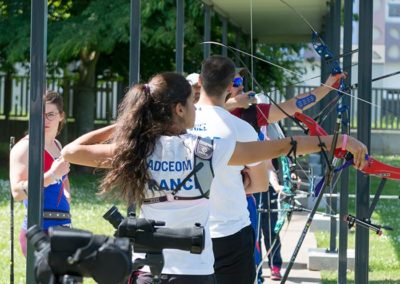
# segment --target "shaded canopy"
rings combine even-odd
[[[230,23],[241,28],[246,34],[250,34],[251,30],[251,21],[253,26],[253,37],[260,42],[273,43],[289,43],[310,42],[310,28],[289,7],[279,0],[202,0],[206,4],[212,6],[212,9],[222,16],[228,19]],[[324,17],[329,13],[329,6],[326,1],[320,0],[285,0],[305,17],[317,31],[320,32],[324,22]],[[252,5],[252,14],[251,11],[251,3]]]

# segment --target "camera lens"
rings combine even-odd
[[[123,221],[124,217],[121,215],[116,206],[112,206],[103,216],[104,220],[105,219],[112,224],[115,229],[118,229],[119,224]]]
[[[49,242],[48,236],[42,231],[38,225],[33,225],[35,226],[30,227],[27,232],[26,234],[27,238],[27,240],[31,242],[31,243],[35,248],[36,251],[39,251],[43,249]]]

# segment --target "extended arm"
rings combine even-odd
[[[324,86],[321,86],[314,89],[311,92],[298,95],[291,99],[287,101],[280,103],[279,105],[284,111],[290,115],[292,115],[296,112],[302,112],[307,109],[313,106],[327,95],[332,89],[327,86],[334,86],[339,80],[345,76],[342,72],[342,74],[330,75],[326,81]],[[286,114],[285,114],[275,105],[271,105],[268,120],[269,123],[273,123],[281,120],[286,118]]]
[[[229,162],[229,165],[240,165],[247,164],[274,158],[287,154],[291,150],[290,138],[284,138],[286,139],[252,142],[237,142],[234,152]],[[365,145],[352,137],[348,137],[348,142],[345,148],[354,155],[354,166],[359,169],[362,169],[367,163],[365,156],[368,152],[368,151]],[[293,138],[297,143],[297,154],[299,155],[312,153],[320,151],[320,142],[317,136],[294,136]],[[333,136],[333,135],[320,137],[321,141],[325,144],[327,149],[330,150]],[[342,147],[343,136],[339,135],[336,147]]]
[[[243,108],[247,109],[250,105],[257,102],[256,98],[253,96],[249,96],[250,93],[255,93],[252,91],[248,91],[250,92],[243,93],[238,95],[234,97],[229,98],[225,103],[225,104],[224,108],[228,110],[229,111],[231,111],[237,108]]]
[[[64,147],[62,153],[63,158],[71,163],[85,166],[96,167],[100,167],[107,168],[111,166],[111,159],[113,156],[115,144],[100,144],[105,141],[109,140],[114,132],[115,125],[111,125],[97,130],[92,131],[78,138]]]

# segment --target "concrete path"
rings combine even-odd
[[[294,283],[309,284],[321,283],[321,276],[319,271],[310,271],[307,269],[308,255],[308,249],[317,247],[316,241],[313,232],[312,234],[309,230],[297,256],[295,263],[292,268],[286,283],[290,284]],[[292,219],[287,228],[285,225],[281,232],[281,239],[282,245],[281,252],[283,260],[283,265],[281,273],[283,277],[288,261],[289,261],[300,236],[305,224],[308,214],[304,212],[294,212]],[[274,281],[270,280],[270,271],[266,262],[263,265],[263,271],[264,283],[280,283],[280,281]],[[262,252],[266,252],[264,248]]]

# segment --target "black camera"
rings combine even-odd
[[[43,233],[39,226],[33,225],[27,232],[27,238],[33,245],[36,251],[35,274],[37,282],[41,284],[76,283],[82,283],[82,277],[92,277],[96,282],[104,284],[117,283],[127,283],[127,280],[132,270],[132,250],[129,238],[115,238],[99,235],[94,235],[87,231],[80,230],[61,227],[50,227],[48,236]]]
[[[141,218],[137,219],[132,211],[125,219],[114,205],[102,216],[111,223],[116,230],[115,237],[125,237],[130,239],[132,243],[134,252],[139,253],[146,253],[145,258],[134,259],[133,270],[136,270],[145,265],[149,266],[151,274],[153,275],[153,283],[158,283],[161,272],[164,265],[164,258],[162,252],[163,249],[175,249],[189,251],[195,254],[199,254],[203,251],[205,244],[205,237],[204,228],[198,224],[191,228],[181,228],[177,229],[165,228],[159,228],[166,225],[164,222],[157,221]]]
[[[197,224],[193,227],[176,229],[166,228],[160,228],[166,223],[142,218],[137,219],[132,213],[125,219],[114,205],[103,217],[111,223],[116,229],[115,238],[99,235],[95,235],[87,231],[80,230],[63,227],[50,227],[48,236],[36,225],[32,226],[27,232],[27,238],[33,245],[36,251],[35,274],[38,284],[82,283],[82,277],[90,277],[100,284],[109,284],[126,283],[132,271],[136,270],[145,265],[149,266],[155,283],[161,273],[164,263],[162,249],[176,249],[188,251],[192,253],[199,254],[203,251],[205,243],[204,227]],[[132,264],[132,251],[146,253],[145,259],[136,259]]]
[[[164,222],[157,221],[141,218],[136,218],[134,214],[131,212],[127,218],[123,217],[115,206],[112,206],[103,216],[106,220],[110,222],[116,230],[115,237],[124,237],[128,238],[132,241],[134,252],[149,253],[158,253],[165,249],[175,249],[187,251],[194,254],[199,254],[203,251],[205,243],[204,232],[204,228],[198,224],[190,228],[181,228],[177,229],[165,228],[159,228],[166,225]]]

